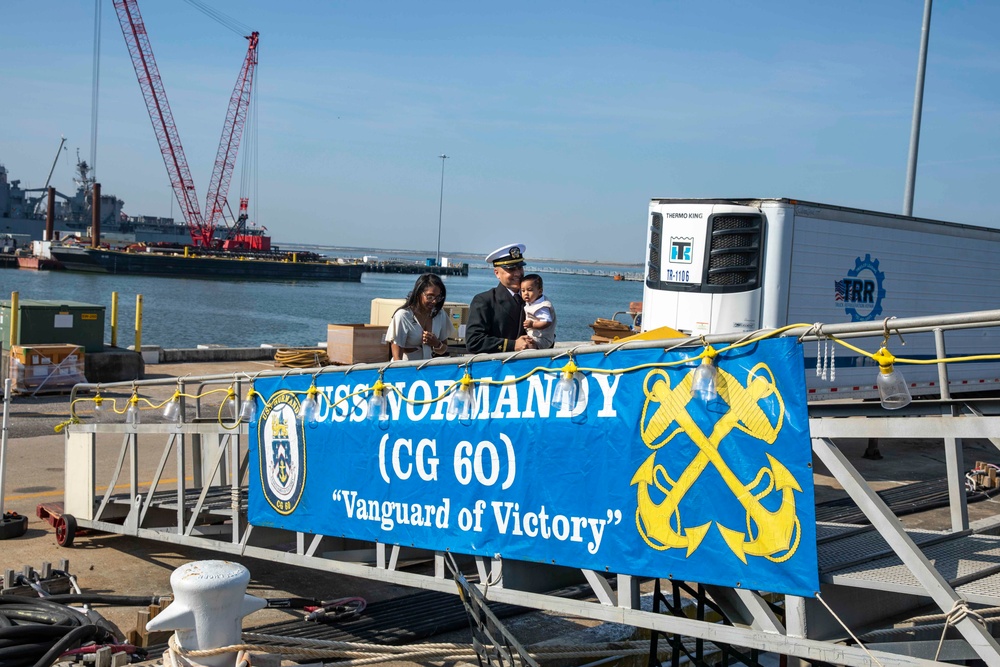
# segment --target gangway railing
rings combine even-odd
[[[977,659],[1000,667],[1000,647],[993,636],[1000,616],[976,620],[973,609],[1000,606],[1000,538],[990,533],[1000,527],[1000,513],[970,528],[963,492],[962,438],[1000,439],[1000,412],[992,400],[947,398],[919,401],[895,413],[878,410],[872,402],[812,405],[809,423],[813,452],[865,514],[872,526],[831,524],[818,526],[821,597],[784,596],[781,618],[756,590],[704,586],[716,603],[727,610],[730,625],[645,611],[640,606],[640,577],[582,569],[578,575],[591,586],[595,600],[567,599],[544,592],[559,587],[554,570],[503,558],[471,557],[465,561],[482,582],[489,581],[489,600],[787,655],[805,661],[852,665],[930,665],[938,659]],[[360,561],[357,541],[323,535],[255,527],[246,520],[248,466],[247,425],[232,414],[205,403],[180,423],[95,423],[81,410],[82,421],[65,428],[66,478],[64,509],[80,527],[218,551],[236,558],[247,556],[328,572],[450,593],[457,589],[446,573],[444,552],[427,552],[380,542],[364,543]],[[936,531],[906,529],[837,446],[837,439],[857,437],[900,438],[939,438],[945,443],[952,529]],[[1000,310],[955,315],[803,327],[782,332],[808,342],[832,336],[853,340],[890,335],[934,335],[942,344],[949,331],[1000,326]],[[73,405],[88,391],[182,395],[191,387],[225,387],[240,396],[250,380],[262,377],[338,373],[387,367],[383,365],[352,366],[151,380],[131,383],[76,386]],[[880,642],[874,650],[847,642],[848,629],[892,628],[894,619],[926,610],[929,605],[953,627],[953,634],[910,627],[905,642]],[[612,346],[580,345],[573,353],[610,353],[616,349],[663,348],[664,341],[625,341]],[[668,341],[673,346],[731,343],[747,336],[710,336]],[[483,356],[474,359],[559,358],[567,349]],[[469,364],[470,358],[423,361],[425,365]],[[97,494],[99,473],[104,473],[105,492]],[[116,491],[127,477],[127,491]],[[409,566],[421,558],[425,566]]]

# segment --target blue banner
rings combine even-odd
[[[714,391],[691,396],[699,349],[668,352],[657,349],[576,355],[569,369],[566,357],[554,360],[479,361],[470,365],[343,372],[256,380],[257,415],[251,425],[249,521],[254,525],[483,556],[549,563],[633,575],[675,579],[807,596],[818,591],[814,498],[802,349],[794,339],[775,339],[721,352],[715,359]]]

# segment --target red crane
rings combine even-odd
[[[249,107],[254,73],[257,62],[257,48],[259,33],[254,32],[248,37],[249,47],[232,95],[210,183],[209,194],[206,204],[207,220],[202,217],[195,188],[148,37],[136,0],[114,0],[113,2],[172,186],[190,232],[193,246],[211,248],[218,246],[214,238],[215,226],[225,204],[239,146]]]
[[[253,80],[257,59],[257,48],[259,33],[255,31],[245,38],[249,40],[247,53],[231,97],[210,182],[206,203],[207,225],[214,229],[223,213],[240,143],[250,104]],[[241,213],[243,209],[241,201]]]

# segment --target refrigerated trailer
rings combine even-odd
[[[642,325],[645,332],[665,325],[690,335],[720,334],[780,327],[792,323],[841,323],[946,314],[1000,308],[1000,230],[783,198],[739,199],[656,199],[650,201]],[[807,387],[813,399],[843,396],[874,397],[877,366],[869,359],[838,346],[831,371],[829,348],[806,349],[807,369],[815,364],[828,372],[826,380],[807,370]],[[993,363],[948,364],[950,391],[1000,390],[1000,365]],[[988,328],[974,333],[950,332],[947,342],[948,356],[1000,352],[1000,332]],[[936,357],[933,333],[894,340],[889,349],[898,357],[930,360]],[[937,366],[902,366],[914,395],[940,393]]]

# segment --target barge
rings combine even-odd
[[[264,253],[239,253],[198,249],[188,247],[172,250],[148,248],[144,251],[118,250],[52,245],[51,251],[52,258],[58,260],[67,270],[120,275],[143,275],[167,277],[190,277],[211,279],[260,280],[313,280],[359,282],[365,269],[364,265],[331,261],[311,253],[268,252]]]

